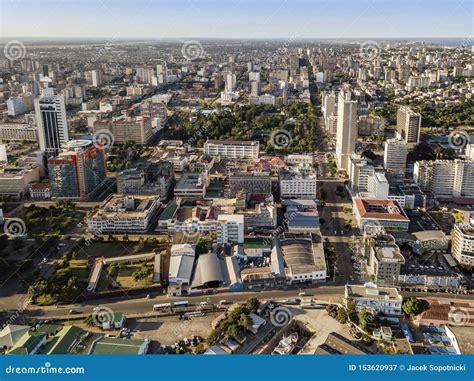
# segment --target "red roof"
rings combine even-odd
[[[370,219],[382,219],[389,220],[410,221],[406,215],[401,207],[396,200],[374,199],[364,199],[356,198],[354,203],[358,211],[361,218]],[[384,210],[376,210],[379,208]],[[392,212],[388,210],[392,208]]]

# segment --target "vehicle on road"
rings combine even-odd
[[[160,304],[156,304],[153,306],[153,310],[156,311],[164,310],[167,309],[171,308],[171,303],[162,303]]]

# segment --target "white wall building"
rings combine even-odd
[[[345,297],[350,298],[354,300],[358,311],[365,309],[375,314],[394,315],[398,316],[402,315],[402,306],[403,298],[398,292],[396,288],[384,287],[379,287],[372,283],[367,283],[364,285],[345,285]]]

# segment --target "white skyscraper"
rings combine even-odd
[[[225,80],[225,90],[229,92],[233,91],[235,89],[236,83],[236,75],[232,73],[227,73],[224,80]]]
[[[406,141],[395,139],[389,139],[385,142],[384,157],[384,167],[387,171],[395,173],[405,173],[406,167],[407,158],[408,150]]]
[[[47,153],[47,156],[56,156],[60,150],[61,145],[69,140],[68,130],[64,98],[63,95],[54,95],[53,91],[49,89],[46,89],[41,98],[35,100],[35,110],[38,129],[39,145],[41,151]]]
[[[336,157],[338,168],[348,171],[350,163],[350,157],[355,149],[355,144],[357,137],[357,101],[352,101],[350,97],[352,93],[341,90],[338,97],[337,118],[336,150]]]

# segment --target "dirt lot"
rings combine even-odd
[[[305,310],[299,310],[302,312],[295,316],[295,319],[302,322],[311,330],[315,333],[308,342],[300,353],[307,354],[313,354],[317,347],[325,342],[329,333],[336,332],[350,338],[349,330],[347,326],[341,324],[327,314],[326,309],[309,309]]]
[[[211,333],[211,321],[217,317],[220,313],[211,313],[201,317],[196,317],[191,320],[182,321],[177,317],[144,318],[127,320],[127,327],[133,331],[132,338],[153,340],[165,345],[173,345],[178,339],[189,338],[194,335],[205,338]]]

